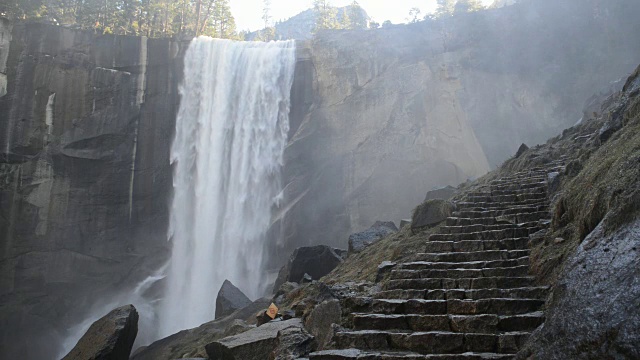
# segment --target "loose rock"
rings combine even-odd
[[[451,186],[447,186],[445,187],[437,188],[427,192],[426,196],[424,201],[433,200],[449,200],[455,193],[457,189]]]
[[[216,300],[215,320],[229,315],[239,309],[243,308],[251,304],[252,302],[242,291],[232,284],[229,280],[225,280],[218,293]]]
[[[364,231],[350,235],[348,240],[349,248],[349,253],[356,253],[360,252],[372,244],[399,230],[397,228],[393,222],[387,222],[377,221],[368,229]]]
[[[305,322],[305,326],[316,338],[319,349],[324,349],[330,341],[333,333],[332,328],[332,324],[341,324],[342,309],[339,301],[335,299],[325,301],[315,307],[308,316]]]
[[[303,247],[296,249],[285,266],[280,271],[274,285],[274,293],[286,282],[295,282],[299,283],[302,279],[305,273],[310,275],[314,279],[319,279],[328,274],[344,260],[331,247],[323,245],[309,247]]]
[[[432,227],[446,220],[452,214],[454,207],[450,202],[443,200],[429,200],[420,205],[415,209],[412,220],[411,226],[412,232],[418,231],[421,229]]]
[[[225,338],[206,345],[206,351],[211,360],[269,360],[269,357],[279,344],[279,338],[280,332],[289,328],[302,328],[302,323],[300,319],[290,319],[292,320],[271,322],[238,335]]]
[[[88,331],[86,332],[75,347],[62,360],[128,360],[137,334],[138,328],[138,313],[133,305],[127,305],[114,310],[92,324]]]

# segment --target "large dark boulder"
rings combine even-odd
[[[360,252],[370,245],[398,231],[398,229],[393,222],[389,222],[377,221],[368,229],[364,231],[350,235],[348,241],[349,253],[356,253]]]
[[[446,218],[452,215],[454,207],[450,202],[443,200],[429,200],[418,206],[414,211],[411,224],[411,228],[413,232],[432,227],[437,225],[446,220]]]
[[[221,318],[231,314],[237,310],[245,307],[251,304],[252,302],[242,291],[232,284],[229,280],[225,280],[218,293],[216,300],[215,319]]]
[[[342,319],[342,310],[339,299],[331,299],[321,303],[314,308],[306,318],[305,323],[305,328],[316,337],[316,340],[320,349],[324,349],[329,343],[333,334],[332,329],[332,324],[340,324]]]
[[[344,260],[336,252],[334,248],[324,245],[318,245],[310,247],[303,247],[296,249],[285,266],[280,271],[274,285],[274,293],[277,292],[281,285],[287,282],[295,282],[299,283],[303,278],[306,273],[314,279],[319,279],[326,275],[339,265]]]
[[[284,321],[276,321],[268,323],[238,335],[228,337],[211,343],[206,346],[206,350],[207,354],[211,360],[269,360],[272,354],[279,344],[279,336],[280,332],[290,328],[295,328],[302,329],[303,325],[300,319],[292,319]]]
[[[455,193],[457,189],[451,186],[444,186],[446,187],[437,188],[427,192],[426,196],[424,201],[440,199],[441,200],[449,200]]]
[[[518,354],[517,359],[640,359],[640,281],[640,218],[609,234],[605,231],[604,221],[580,244],[575,254],[567,262],[547,306],[545,325],[533,333],[526,347]]]
[[[71,351],[63,360],[128,360],[137,335],[138,327],[138,313],[133,305],[127,305],[114,310],[92,324],[90,328]]]

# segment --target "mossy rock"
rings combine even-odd
[[[454,210],[454,205],[450,202],[445,200],[435,199],[433,200],[429,200],[420,205],[414,210],[412,219],[411,228],[413,233],[436,226],[451,216]]]

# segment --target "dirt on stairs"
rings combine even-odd
[[[564,166],[560,159],[545,167],[512,174],[492,181],[485,187],[468,192],[456,205],[456,210],[439,232],[430,236],[423,253],[415,254],[414,261],[400,264],[392,271],[390,279],[383,290],[371,297],[354,297],[345,299],[343,305],[350,312],[349,319],[350,329],[336,332],[332,339],[332,349],[310,354],[310,360],[381,359],[385,360],[432,359],[451,360],[492,359],[511,359],[525,343],[531,332],[544,322],[544,306],[548,288],[536,286],[535,278],[529,275],[529,236],[550,226],[547,175]]]

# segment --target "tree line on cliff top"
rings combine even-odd
[[[83,29],[91,29],[98,33],[160,37],[206,35],[214,37],[237,39],[239,35],[236,30],[235,20],[231,12],[228,0],[10,0],[0,4],[0,13],[9,18],[17,19],[32,20]]]
[[[32,20],[81,29],[90,29],[97,33],[157,37],[186,37],[204,35],[221,38],[244,40],[244,32],[237,32],[235,21],[230,9],[229,0],[8,0],[0,3],[0,15],[13,19]],[[316,17],[314,31],[329,29],[358,29],[376,28],[381,25],[371,20],[356,0],[344,8],[338,8],[332,5],[330,0],[313,0],[312,4]],[[483,8],[480,0],[437,0],[438,6],[436,13],[427,15],[424,19],[454,14],[458,12],[466,12],[479,10]],[[275,39],[275,31],[271,19],[271,0],[263,0],[263,18],[266,27],[259,32],[257,39],[267,41]],[[420,20],[420,9],[412,8],[409,13],[408,21],[413,22]],[[387,21],[383,25],[391,24]]]

